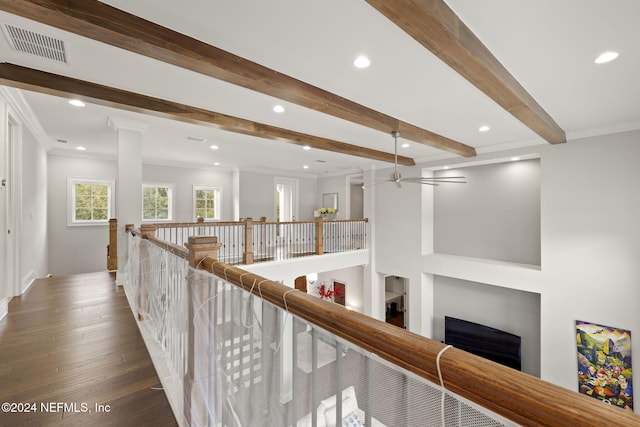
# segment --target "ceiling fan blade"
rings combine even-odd
[[[381,184],[387,184],[385,183],[395,182],[395,181],[388,179],[384,179],[386,180],[382,180],[374,182],[370,184],[366,184],[365,183],[364,188],[369,188],[377,186]]]
[[[419,177],[420,179],[427,180],[431,180],[435,181],[442,180],[453,180],[466,179],[466,177],[462,176],[448,176],[446,177]]]
[[[464,177],[437,178],[437,179],[421,177],[410,177],[402,179],[408,182],[412,182],[428,184],[453,183],[463,184],[468,183],[465,181],[460,181],[455,179],[464,179]]]
[[[409,181],[411,182],[426,185],[434,186],[438,186],[441,184],[432,182],[414,181]]]

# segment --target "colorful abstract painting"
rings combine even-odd
[[[629,410],[633,410],[631,337],[631,331],[599,325],[581,321],[576,321],[576,335],[578,354],[578,366],[579,392],[598,399],[606,403]]]

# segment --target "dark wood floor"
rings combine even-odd
[[[7,413],[5,404],[0,412],[0,426],[177,426],[176,422],[130,309],[122,288],[115,286],[115,275],[105,272],[37,280],[23,296],[15,298],[9,303],[9,313],[0,323],[0,404],[7,402],[24,413]],[[24,404],[32,411],[27,413]]]

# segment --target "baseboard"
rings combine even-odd
[[[0,321],[7,315],[8,311],[8,306],[9,298],[5,297],[5,298],[0,299]]]
[[[27,290],[34,282],[36,278],[35,273],[32,269],[31,271],[24,275],[21,282],[21,290],[20,294],[22,294],[27,291]]]

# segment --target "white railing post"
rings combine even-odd
[[[151,264],[149,248],[146,244],[141,244],[140,249],[140,276],[137,303],[138,318],[140,321],[144,320],[144,314],[148,313],[149,297],[149,282],[148,277],[151,270]],[[157,228],[154,224],[142,224],[140,228],[141,236],[143,240],[151,237],[155,237]]]

